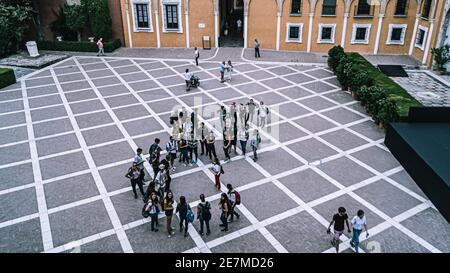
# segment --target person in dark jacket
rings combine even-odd
[[[220,231],[228,231],[228,222],[227,220],[229,211],[231,206],[227,195],[226,193],[222,193],[221,196],[221,198],[219,204],[219,209],[220,209],[222,213],[220,218],[222,222],[223,223],[219,225],[224,228]]]
[[[132,188],[134,194],[134,198],[136,199],[138,198],[136,190],[136,185],[138,185],[140,191],[143,197],[145,194],[143,188],[143,183],[141,179],[140,180],[141,174],[141,172],[139,168],[137,163],[133,162],[133,163],[132,167],[129,168],[127,173],[125,176],[130,179]]]
[[[159,202],[156,193],[152,193],[148,202],[147,203],[146,211],[148,211],[151,218],[151,231],[157,232],[158,231],[157,227],[158,223],[158,214],[160,210],[159,207]]]
[[[188,213],[189,207],[184,196],[180,196],[180,199],[178,204],[176,208],[176,212],[174,213],[179,213],[180,223],[180,232],[182,232],[183,230],[183,224],[184,222],[184,237],[187,237],[188,225],[187,215]]]
[[[200,223],[200,231],[199,233],[202,237],[204,234],[204,224],[206,224],[206,230],[207,230],[206,234],[207,236],[211,233],[210,231],[210,227],[209,222],[211,218],[211,211],[210,213],[211,206],[209,202],[205,200],[205,198],[204,194],[200,194],[200,202],[197,206],[197,218],[199,219]]]

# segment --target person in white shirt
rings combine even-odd
[[[200,54],[199,56],[199,51],[197,47],[195,47],[194,56],[195,54],[195,61],[197,67],[198,65],[198,61]]]
[[[363,229],[364,228],[366,232],[366,239],[369,235],[369,234],[367,230],[367,224],[365,215],[363,210],[358,210],[357,215],[358,216],[354,216],[351,222],[353,230],[353,235],[350,244],[353,248],[354,247],[356,253],[360,252],[359,251],[359,237]]]
[[[238,139],[240,143],[242,152],[244,157],[245,157],[246,153],[247,142],[249,138],[249,136],[248,125],[244,125],[246,126],[241,126],[241,127],[238,133]]]
[[[172,168],[172,171],[175,171],[174,160],[175,160],[177,156],[177,152],[178,148],[177,141],[172,137],[174,136],[170,136],[169,142],[166,143],[166,147],[165,147],[167,152],[170,156],[170,164]]]
[[[260,104],[257,114],[258,116],[258,126],[262,128],[264,128],[264,127],[266,123],[266,118],[269,112],[269,110],[267,106],[265,105],[263,101],[261,101]]]
[[[214,159],[212,170],[214,174],[215,178],[215,186],[218,192],[221,188],[220,179],[220,175],[222,174],[223,170],[219,160],[216,156]]]
[[[136,163],[136,164],[140,171],[140,175],[139,179],[141,184],[144,180],[145,174],[144,168],[145,170],[144,163],[145,161],[142,156],[142,151],[144,151],[140,148],[138,148],[135,156],[133,162]]]
[[[192,74],[189,71],[189,69],[186,69],[185,72],[184,76],[186,84],[186,91],[190,91],[191,81]]]
[[[237,31],[239,33],[241,33],[242,29],[242,21],[240,18],[236,21]]]
[[[225,67],[226,71],[226,77],[224,78],[230,82],[231,82],[233,70],[234,66],[232,65],[231,60],[228,60],[228,61]]]

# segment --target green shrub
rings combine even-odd
[[[363,86],[369,86],[373,85],[373,82],[369,75],[366,71],[364,71],[360,65],[355,66],[357,67],[356,71],[350,71],[353,73],[349,75],[349,87],[350,87],[352,91],[356,91],[358,89]]]
[[[348,68],[349,65],[351,65],[351,62],[348,56],[345,56],[339,60],[339,63],[337,67],[336,68],[336,73],[337,79],[341,85],[343,90],[347,90],[348,89],[348,85],[346,73],[345,73]]]
[[[367,108],[368,112],[374,116],[377,116],[378,110],[378,106],[377,102],[382,99],[387,98],[385,90],[382,87],[375,85],[368,88]]]
[[[450,63],[450,45],[447,44],[439,48],[432,48],[432,50],[431,51],[438,70],[438,71],[445,72],[446,69],[445,66],[449,61]]]
[[[8,68],[0,68],[0,89],[10,85],[16,83],[16,80],[15,75],[13,70]]]
[[[62,41],[61,42],[57,41],[38,41],[38,49],[43,50],[66,51],[90,52],[97,52],[98,50],[96,43],[86,42]],[[119,39],[115,39],[115,40],[104,42],[104,48],[105,52],[111,52],[120,47],[121,47],[121,43]]]
[[[101,38],[108,39],[112,36],[112,21],[108,4],[108,0],[83,0],[82,3],[88,15],[90,26],[93,36],[97,39]]]
[[[386,97],[381,99],[376,102],[377,106],[378,112],[375,117],[377,121],[382,123],[385,128],[387,127],[387,126],[390,122],[394,122],[399,120],[399,118],[395,101],[392,100]]]
[[[364,106],[367,104],[369,97],[369,87],[365,86],[358,87],[355,91],[357,99],[361,101],[361,105]]]
[[[334,72],[336,72],[336,69],[339,64],[340,59],[344,56],[345,56],[344,49],[339,45],[332,47],[328,52],[328,57],[327,62],[330,69]]]

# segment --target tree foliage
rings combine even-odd
[[[91,30],[93,34],[97,39],[102,38],[107,39],[111,38],[112,34],[112,21],[108,4],[108,0],[82,0],[81,2],[85,9],[87,13],[89,20]]]
[[[86,24],[87,17],[85,13],[84,7],[81,5],[71,5],[65,4],[63,10],[64,15],[65,17],[66,25],[69,30],[77,32],[78,36],[78,41],[81,41],[81,33],[84,28]]]

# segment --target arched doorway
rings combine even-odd
[[[220,19],[219,28],[219,47],[244,47],[244,40],[243,36],[244,28],[244,0],[219,0],[219,15]]]

